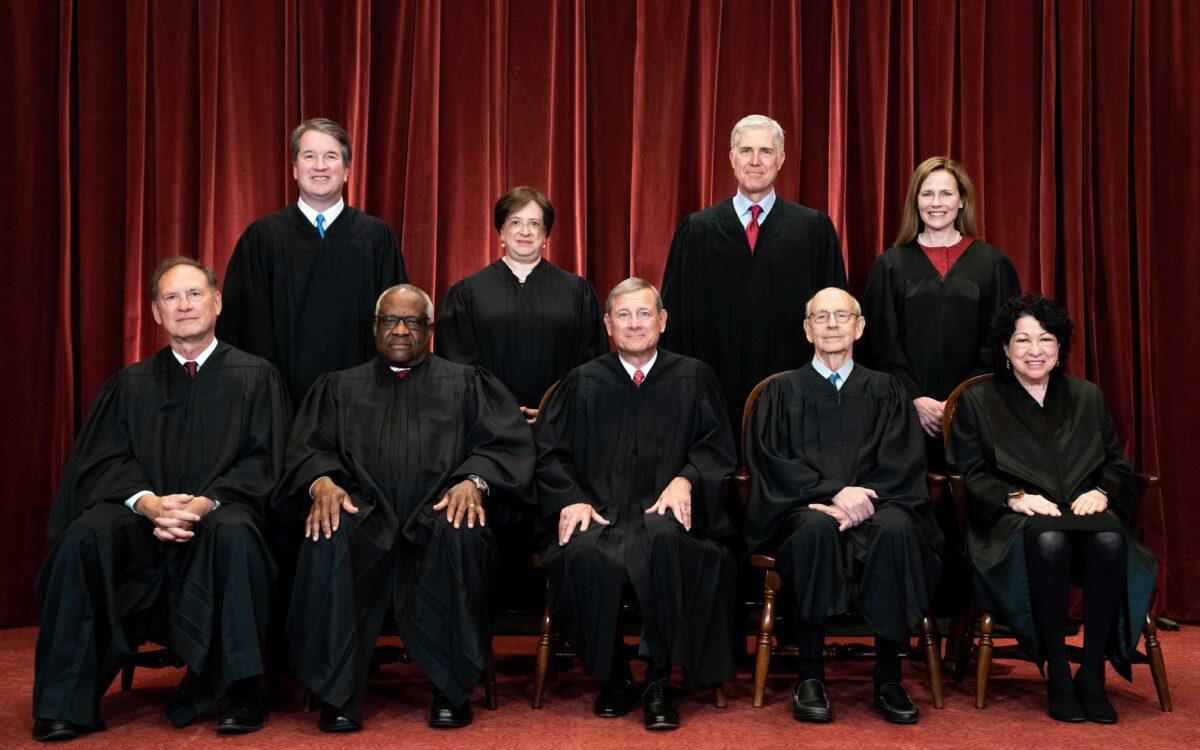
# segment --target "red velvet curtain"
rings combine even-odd
[[[355,141],[348,200],[396,227],[413,280],[439,298],[452,283],[498,256],[489,209],[503,188],[525,182],[546,189],[559,212],[548,255],[558,264],[588,276],[602,293],[631,272],[658,282],[675,221],[736,189],[726,160],[728,131],[739,116],[758,111],[776,117],[789,133],[779,194],[830,212],[842,236],[852,289],[860,292],[872,262],[896,232],[907,178],[917,161],[945,152],[964,162],[979,187],[985,237],[1011,255],[1026,286],[1066,301],[1079,328],[1069,369],[1100,383],[1138,466],[1166,477],[1146,535],[1165,564],[1164,603],[1177,618],[1200,618],[1200,565],[1188,550],[1200,540],[1200,508],[1187,493],[1197,457],[1190,428],[1199,401],[1189,376],[1199,368],[1200,302],[1191,289],[1200,277],[1200,157],[1200,7],[1188,0],[1093,0],[689,1],[438,0],[200,0],[160,3],[143,0],[0,0],[0,113],[10,133],[0,274],[5,363],[1,370],[0,472],[9,488],[0,498],[7,533],[0,556],[0,625],[35,621],[31,584],[44,553],[43,527],[61,467],[90,401],[108,375],[162,345],[145,304],[146,277],[162,257],[190,253],[221,271],[246,223],[294,199],[285,136],[300,119],[324,114],[345,124]]]

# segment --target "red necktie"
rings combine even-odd
[[[642,370],[639,369],[634,371],[633,377],[633,381],[636,387],[640,388],[640,386],[644,380],[645,376]]]
[[[745,229],[746,235],[751,251],[754,251],[759,230],[759,217],[762,211],[762,207],[756,204],[750,207],[752,216]]]
[[[409,369],[401,369],[395,371],[396,376],[401,379],[407,376],[410,371]]]
[[[186,361],[184,365],[190,377],[194,378],[196,374],[197,368],[197,363],[194,361]]]

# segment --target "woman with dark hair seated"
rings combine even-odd
[[[1098,386],[1062,372],[1070,348],[1072,325],[1065,308],[1039,295],[1028,294],[1006,301],[995,315],[990,334],[996,377],[963,391],[952,422],[948,458],[953,471],[964,475],[968,499],[967,544],[977,572],[976,587],[981,606],[1001,613],[1026,651],[1040,664],[1045,662],[1050,716],[1061,721],[1115,722],[1118,718],[1105,693],[1105,656],[1128,678],[1129,659],[1137,643],[1151,598],[1157,564],[1151,552],[1128,532],[1136,512],[1135,479]],[[1084,640],[1081,663],[1072,681],[1065,642],[1068,608],[1068,585],[1073,577],[1083,585]]]

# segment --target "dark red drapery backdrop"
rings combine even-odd
[[[1198,456],[1189,427],[1200,400],[1190,382],[1200,363],[1200,301],[1191,289],[1200,278],[1200,75],[1200,6],[1187,0],[894,0],[866,1],[434,0],[197,0],[159,4],[145,0],[0,0],[0,120],[10,126],[0,265],[4,363],[0,370],[0,473],[9,488],[0,498],[5,540],[0,551],[0,625],[35,621],[31,584],[45,551],[43,528],[59,473],[88,403],[111,372],[161,346],[143,295],[146,276],[163,256],[191,253],[222,272],[237,237],[249,221],[294,199],[285,137],[301,118],[325,114],[345,124],[355,141],[348,199],[397,228],[412,278],[440,299],[451,283],[497,256],[489,209],[504,187],[525,182],[547,190],[559,211],[549,257],[591,279],[602,293],[631,272],[658,282],[673,227],[680,216],[734,192],[725,139],[733,122],[750,111],[772,114],[789,132],[779,193],[830,213],[841,232],[853,291],[861,291],[874,256],[891,243],[910,169],[928,154],[949,153],[966,165],[980,191],[985,237],[1011,254],[1025,285],[1067,302],[1080,334],[1069,368],[1101,383],[1136,464],[1167,479],[1146,536],[1165,563],[1164,604],[1177,618],[1200,619],[1200,559],[1188,550],[1200,540],[1200,508],[1187,493]]]

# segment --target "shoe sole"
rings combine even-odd
[[[666,722],[655,722],[644,726],[649,731],[668,731],[678,729],[681,724]]]
[[[824,715],[798,714],[794,712],[792,717],[797,721],[807,723],[832,723],[833,719],[832,715]]]
[[[63,729],[47,733],[40,736],[34,736],[33,739],[38,742],[58,742],[76,739],[80,735],[77,731],[69,729]]]
[[[265,722],[258,725],[219,725],[215,731],[219,734],[230,735],[247,734],[259,731],[265,727]]]

